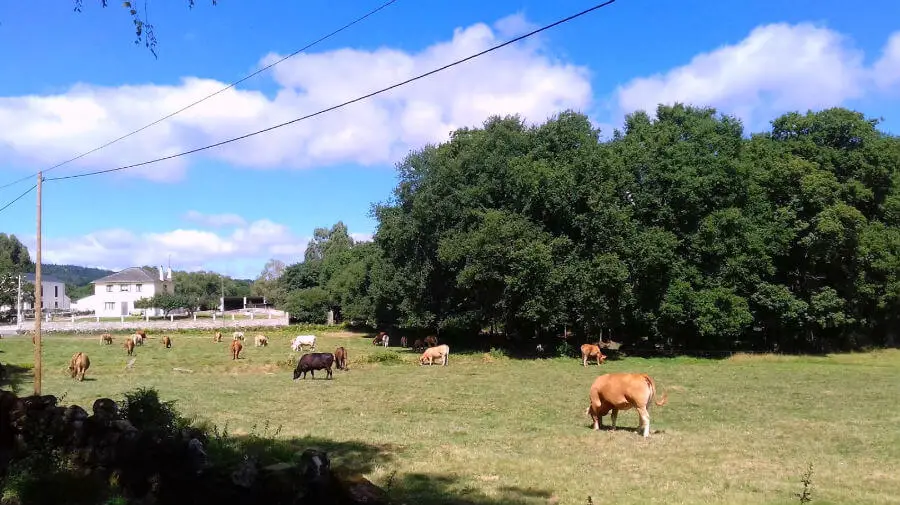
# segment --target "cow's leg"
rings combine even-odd
[[[611,421],[611,428],[613,432],[616,428],[616,424],[618,411],[618,409],[613,408],[610,413]]]
[[[588,357],[587,356],[583,354],[582,357],[583,363],[583,367],[584,367],[588,366],[586,365]]]
[[[649,427],[650,423],[649,412],[646,406],[637,408],[640,418],[639,429],[643,427],[643,437],[649,437]]]
[[[311,378],[314,379],[314,370],[310,370]]]
[[[327,368],[327,379],[331,379],[332,377],[332,370],[329,366],[329,368]]]
[[[600,366],[601,364],[600,354],[598,352],[597,358],[596,356],[597,365]]]

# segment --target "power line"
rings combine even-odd
[[[11,201],[6,204],[1,208],[0,207],[0,212],[4,211],[5,210],[19,200],[35,189],[38,185],[36,184],[30,188]]]
[[[263,72],[332,37],[375,14],[399,0],[388,0],[383,4],[351,22],[314,41],[286,56],[224,87],[213,93],[133,131],[104,144],[44,170],[45,173],[70,163],[111,145],[162,122],[227,90]],[[33,174],[0,186],[0,190],[37,176],[37,172]]]
[[[167,156],[120,167],[45,179],[49,181],[64,180],[103,174],[129,169],[169,160],[217,147],[248,138],[305,120],[349,105],[405,85],[481,56],[549,29],[614,3],[617,0],[609,0],[577,13],[482,51],[406,80],[328,108],[253,132],[212,144]]]

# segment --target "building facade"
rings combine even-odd
[[[66,294],[66,287],[64,282],[52,276],[42,275],[41,283],[42,287],[42,308],[44,311],[65,310],[69,310],[71,301]],[[34,273],[23,274],[22,279],[34,285],[36,278]],[[22,304],[25,310],[33,310],[33,304],[27,302]]]
[[[115,317],[149,313],[150,316],[161,316],[164,312],[160,309],[135,309],[134,303],[143,298],[150,298],[159,293],[174,293],[174,285],[171,268],[166,271],[161,267],[155,271],[149,271],[139,267],[131,267],[94,281],[95,294],[81,299],[74,303],[76,310],[92,310],[95,315],[103,317]]]

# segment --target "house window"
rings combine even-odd
[[[59,301],[54,301],[54,308],[58,308],[59,307],[58,302]]]
[[[59,293],[58,290],[59,286],[57,285],[58,286],[54,286],[54,297],[59,297]]]
[[[113,286],[111,284],[106,286],[106,291],[109,292],[113,292]]]
[[[115,302],[105,302],[105,310],[110,311],[115,310]]]
[[[44,295],[43,284],[41,287],[41,296],[43,297]]]
[[[142,290],[142,284],[136,284],[135,287],[135,291],[137,292],[141,292]]]
[[[130,291],[130,286],[125,284],[121,284],[123,285],[120,285],[120,292],[125,292]]]

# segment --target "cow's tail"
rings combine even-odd
[[[656,406],[663,406],[667,403],[668,399],[668,392],[664,391],[663,395],[659,401],[655,400],[657,390],[653,379],[648,375],[643,376],[650,390],[650,396],[648,400],[648,405],[649,407],[649,402],[653,402]]]

